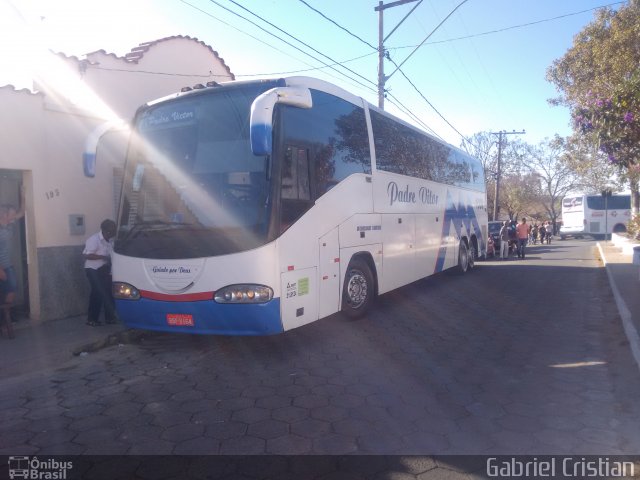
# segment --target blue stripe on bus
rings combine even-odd
[[[175,302],[158,301],[143,298],[138,300],[116,300],[116,308],[120,318],[126,326],[139,329],[171,332],[226,335],[269,335],[284,332],[280,316],[280,299],[276,298],[264,304],[219,304],[213,301]],[[167,315],[190,315],[193,320],[194,326],[174,326],[168,324]]]
[[[450,235],[451,225],[453,225],[457,236],[462,238],[462,224],[465,226],[467,234],[471,236],[471,226],[476,236],[481,250],[485,248],[485,239],[482,238],[481,232],[475,210],[472,206],[460,205],[456,206],[449,192],[447,190],[446,201],[446,205],[443,223],[443,228],[441,238],[441,245],[438,252],[434,273],[441,272],[444,268],[447,247],[444,241]]]

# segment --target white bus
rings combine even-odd
[[[464,272],[473,268],[476,259],[485,254],[488,234],[485,183],[481,163],[462,151],[432,137],[331,84],[304,76],[273,80],[201,85],[141,107],[136,114],[126,161],[113,263],[114,295],[119,316],[129,328],[208,334],[261,335],[280,333],[341,311],[353,317],[365,314],[376,296],[453,266]]]
[[[626,231],[626,225],[629,221],[631,212],[630,195],[614,195],[607,197],[600,195],[573,195],[562,198],[562,225],[560,229],[560,236],[563,241],[567,236],[578,237],[585,235],[601,238],[612,233],[622,232]]]

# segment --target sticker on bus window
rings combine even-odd
[[[168,325],[175,326],[183,326],[194,327],[194,322],[193,315],[189,314],[167,314],[166,317]]]

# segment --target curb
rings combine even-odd
[[[148,338],[154,334],[143,330],[128,329],[110,335],[100,340],[74,348],[72,351],[73,356],[78,356],[84,353],[90,353],[95,352],[107,347],[123,344],[127,344],[140,343],[144,338]]]
[[[608,276],[609,281],[622,322],[625,333],[630,345],[631,351],[638,368],[640,369],[640,336],[633,323],[631,313],[621,295],[616,284],[603,251],[601,244],[598,241],[597,246]]]

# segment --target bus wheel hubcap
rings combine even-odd
[[[359,272],[354,272],[351,276],[348,283],[347,292],[349,299],[350,304],[352,308],[357,308],[361,306],[365,302],[367,295],[367,282],[365,277]]]

